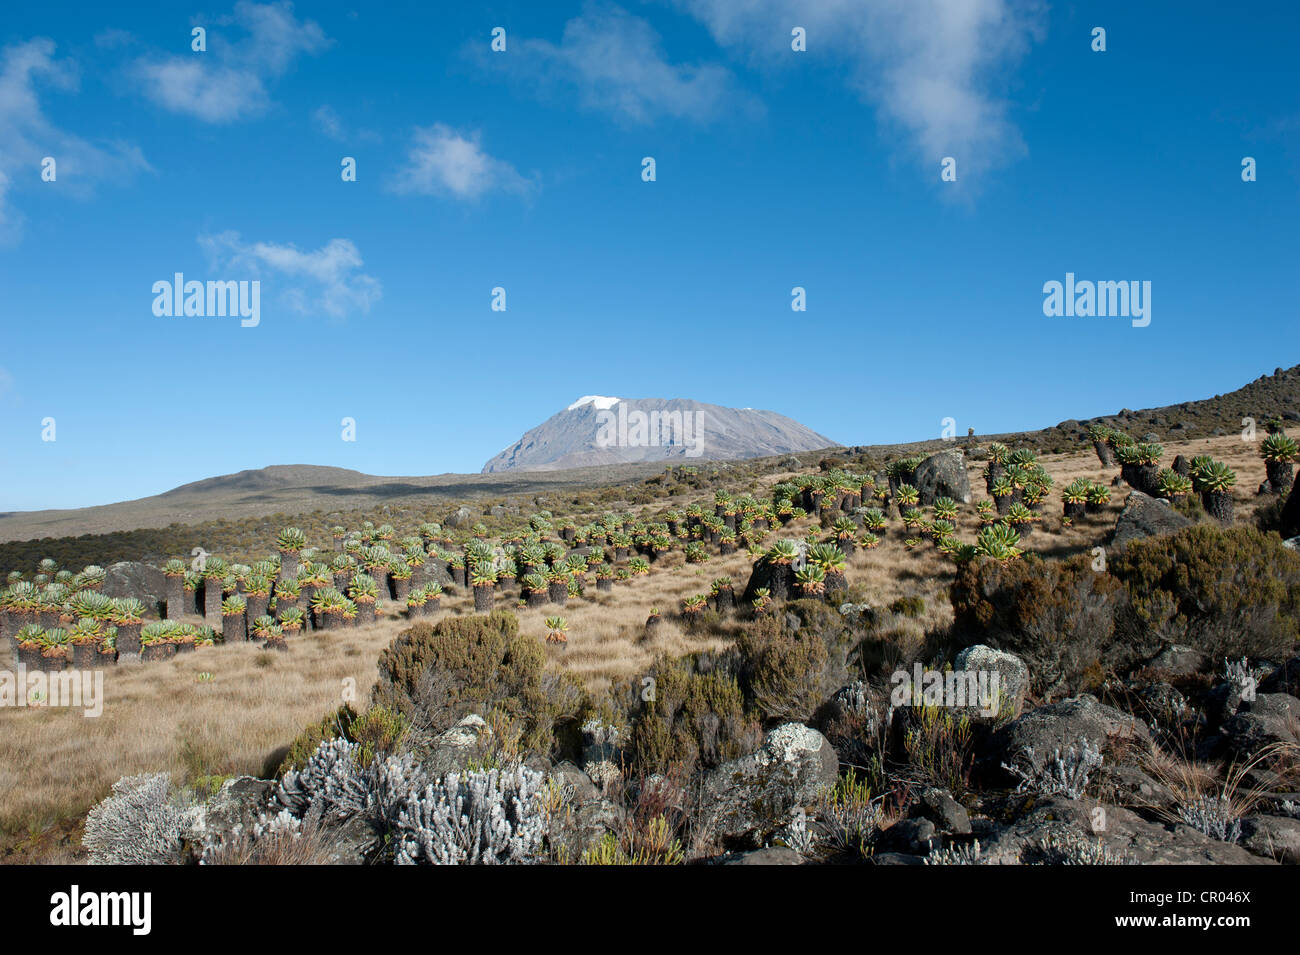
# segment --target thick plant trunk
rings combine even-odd
[[[1229,525],[1233,522],[1233,499],[1230,491],[1205,491],[1202,496],[1202,504],[1207,513],[1222,524]]]
[[[216,627],[220,625],[222,597],[222,586],[220,581],[210,580],[205,582],[204,593],[204,617],[209,626]]]
[[[1266,469],[1268,482],[1271,492],[1278,494],[1286,494],[1290,489],[1293,483],[1293,466],[1291,462],[1275,461],[1266,461]]]
[[[244,642],[247,638],[246,623],[246,618],[244,614],[234,614],[227,616],[223,616],[223,624],[222,629],[223,643],[230,645]]]
[[[182,577],[165,577],[165,586],[166,619],[177,620],[184,614],[184,583]]]
[[[127,655],[131,657],[138,657],[141,652],[141,634],[142,624],[136,623],[134,624],[123,624],[118,627],[115,644],[119,655]]]

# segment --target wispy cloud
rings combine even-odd
[[[305,316],[322,314],[340,320],[354,313],[367,313],[382,295],[381,285],[374,277],[361,271],[363,261],[358,249],[349,239],[335,238],[315,251],[302,251],[293,245],[264,242],[244,242],[238,232],[228,232],[199,236],[198,241],[214,268],[230,270],[245,268],[257,276],[267,275],[280,276],[287,280],[281,292],[281,300],[286,307]]]
[[[313,122],[320,131],[329,138],[338,141],[344,140],[345,136],[342,121],[337,112],[328,105],[322,105],[313,114]]]
[[[706,122],[732,109],[756,114],[762,106],[739,89],[730,70],[718,64],[672,62],[665,53],[660,36],[648,22],[617,6],[594,3],[586,5],[582,14],[566,23],[559,43],[533,38],[520,40],[517,53],[493,57],[487,62],[514,70],[527,81],[545,87],[574,89],[585,108],[607,112],[629,123],[646,124],[662,117]]]
[[[443,124],[415,129],[405,164],[391,181],[390,188],[397,193],[448,196],[472,201],[490,192],[498,191],[526,194],[533,185],[506,162],[492,157],[483,150],[478,133],[463,134]]]
[[[0,50],[0,241],[14,241],[21,230],[24,216],[12,205],[12,196],[19,183],[31,183],[59,189],[84,198],[99,183],[121,181],[149,167],[138,147],[123,142],[94,143],[54,125],[46,115],[40,98],[43,89],[72,94],[79,88],[79,72],[73,60],[56,58],[53,40],[37,38]],[[40,163],[46,155],[56,160],[57,184],[41,184]]]
[[[263,112],[271,102],[267,84],[286,73],[300,56],[318,54],[332,43],[315,21],[296,19],[291,2],[260,4],[239,0],[232,16],[194,24],[207,30],[207,52],[143,56],[136,60],[130,70],[148,98],[169,111],[190,115],[209,123],[229,123]],[[224,30],[232,26],[246,34],[238,39],[229,39]]]
[[[336,110],[328,104],[324,104],[312,113],[312,122],[319,131],[328,138],[337,142],[355,141],[371,143],[381,141],[382,137],[375,130],[350,128]]]
[[[719,43],[746,53],[759,63],[781,53],[786,63],[817,61],[824,53],[850,66],[849,81],[856,91],[875,106],[885,123],[905,131],[910,150],[935,164],[943,156],[956,156],[963,175],[996,166],[1023,152],[1024,143],[1008,115],[1008,100],[997,92],[1032,43],[1042,38],[1043,9],[1039,0],[807,0],[792,2],[783,0],[674,0],[675,5],[703,22]],[[807,30],[807,60],[790,59],[790,30],[797,25]]]

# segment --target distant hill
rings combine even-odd
[[[288,488],[358,486],[376,480],[371,476],[355,470],[326,466],[304,465],[278,465],[259,469],[252,469],[189,483],[160,494],[159,498],[175,499],[180,497],[239,491],[246,492],[277,490]]]
[[[483,474],[511,471],[541,471],[645,462],[689,464],[693,461],[737,460],[833,447],[838,443],[779,413],[748,408],[736,409],[685,399],[624,399],[601,396],[585,396],[524,434],[519,440],[483,465]]]

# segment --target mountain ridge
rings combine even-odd
[[[485,463],[480,473],[529,472],[648,462],[689,464],[693,461],[726,461],[816,450],[838,446],[837,442],[778,412],[750,408],[736,409],[683,398],[619,398],[587,394],[529,430],[523,436]]]

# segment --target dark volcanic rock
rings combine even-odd
[[[157,612],[160,604],[165,600],[166,579],[161,570],[148,564],[137,562],[118,562],[106,568],[106,577],[102,592],[111,597],[133,597],[140,600],[153,612]]]
[[[716,864],[725,865],[803,865],[803,858],[795,851],[787,847],[777,846],[746,852],[730,853],[718,859]]]
[[[1012,763],[1014,758],[1032,750],[1032,764],[1035,769],[1041,768],[1059,749],[1064,752],[1084,738],[1101,747],[1110,738],[1146,743],[1151,741],[1150,731],[1142,720],[1099,702],[1094,696],[1084,695],[1030,710],[995,733],[990,742],[990,754],[999,762]]]
[[[1172,533],[1192,524],[1191,520],[1174,510],[1164,501],[1134,490],[1130,494],[1122,511],[1117,520],[1116,527],[1109,541],[1110,547],[1121,547],[1131,540]]]
[[[1293,485],[1290,493],[1284,505],[1281,517],[1281,536],[1285,539],[1300,535],[1300,481],[1296,481]]]
[[[927,458],[917,467],[913,481],[919,492],[920,506],[931,506],[937,497],[948,496],[961,503],[971,503],[971,493],[964,456],[961,450],[955,448],[936,453]]]
[[[1184,824],[1152,822],[1123,807],[1105,806],[1105,827],[1099,832],[1093,832],[1096,803],[1090,800],[1072,801],[1059,796],[1037,800],[1026,815],[1005,829],[981,840],[982,861],[991,864],[1016,864],[1032,860],[1043,840],[1053,836],[1081,838],[1093,843],[1100,842],[1113,853],[1122,853],[1129,861],[1144,865],[1225,864],[1232,865],[1268,863],[1240,846],[1215,840]]]

